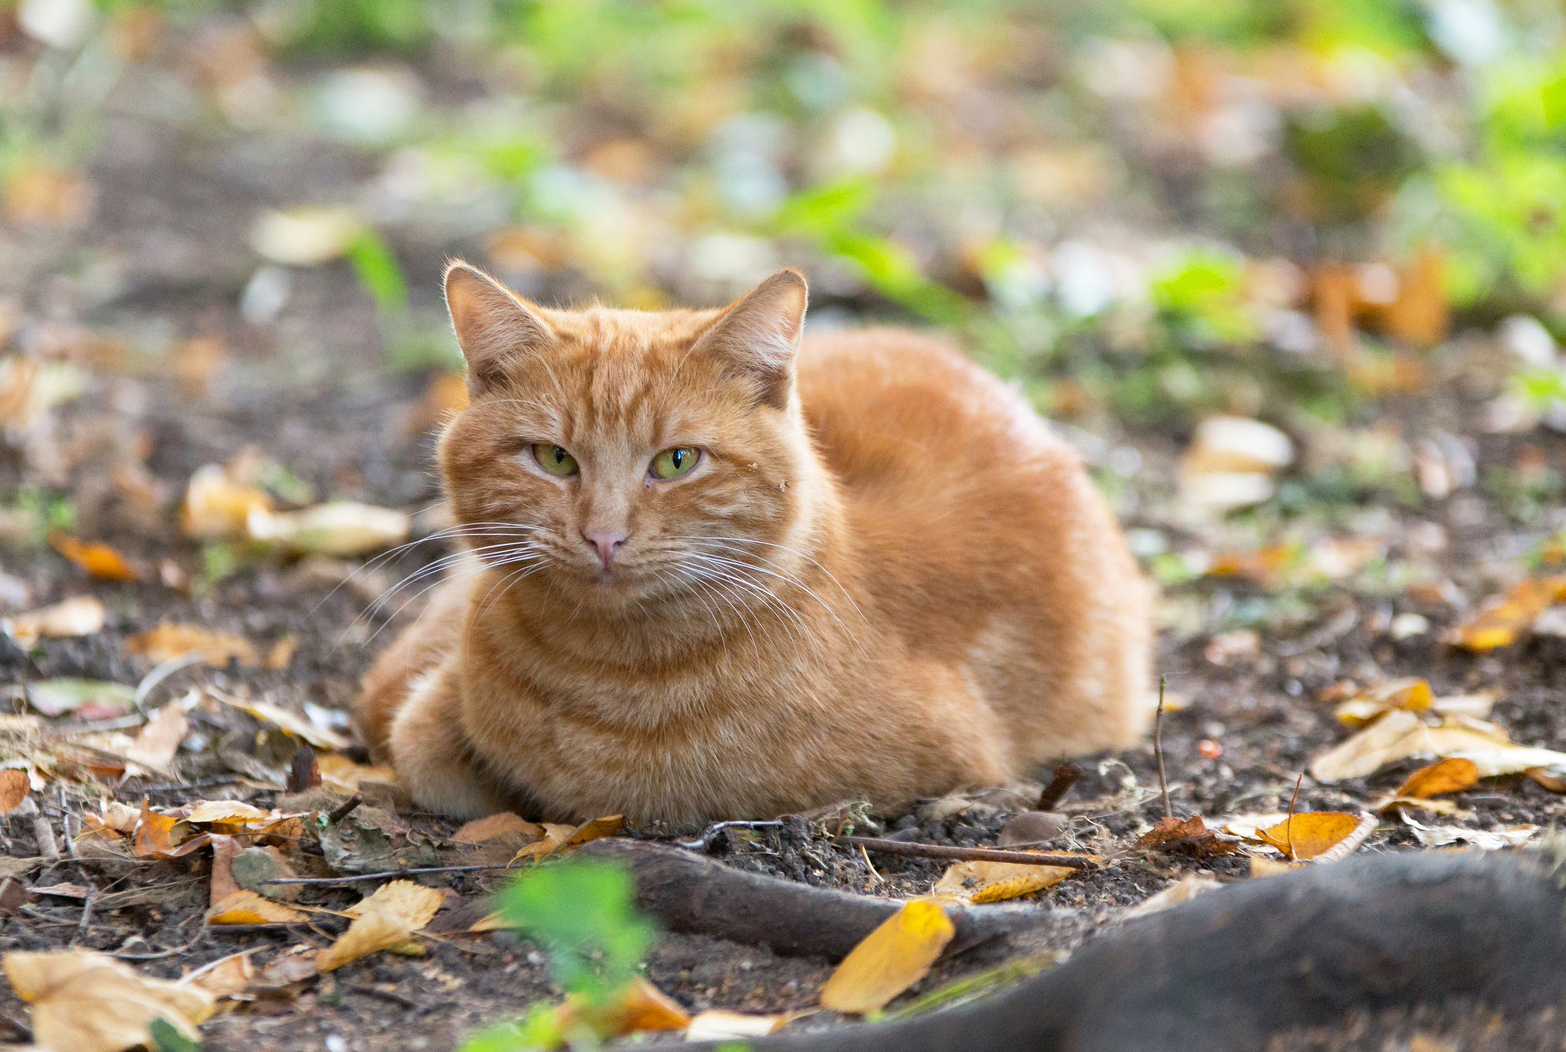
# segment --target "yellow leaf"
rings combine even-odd
[[[1294,860],[1307,860],[1317,857],[1342,842],[1359,828],[1362,820],[1358,814],[1344,812],[1304,812],[1292,816],[1272,827],[1258,831],[1258,838],[1284,852],[1285,856]]]
[[[645,1031],[680,1030],[690,1025],[691,1017],[681,1006],[644,978],[638,977],[627,984],[605,1005],[593,1006],[581,998],[572,996],[554,1010],[561,1031],[569,1032],[584,1023],[603,1038]]]
[[[689,1042],[730,1040],[766,1036],[782,1028],[790,1020],[787,1014],[765,1015],[742,1013],[719,1009],[709,1009],[698,1013],[689,1021],[684,1038]]]
[[[195,625],[166,623],[127,637],[122,644],[123,651],[129,655],[141,657],[158,664],[194,653],[203,654],[205,664],[222,666],[232,659],[248,665],[258,665],[259,660],[256,650],[250,642],[239,636],[218,632]]]
[[[272,499],[264,489],[237,481],[230,470],[218,465],[205,465],[197,470],[189,480],[181,513],[181,528],[188,537],[227,537],[243,535],[249,516],[256,511],[271,511]]]
[[[50,544],[65,557],[95,577],[118,581],[138,581],[141,576],[116,549],[106,544],[95,542],[84,542],[60,532],[53,532],[49,538]]]
[[[5,953],[3,960],[4,970],[18,996],[32,1003],[33,1040],[42,1048],[73,1052],[118,1052],[153,1043],[148,1024],[161,1016],[193,1042],[199,1037],[196,1027],[213,1013],[216,999],[201,989],[142,976],[105,954],[84,950]]]
[[[361,765],[340,754],[317,755],[317,767],[320,772],[323,786],[350,794],[358,792],[364,781],[395,782],[395,773],[392,767]]]
[[[1456,629],[1451,639],[1455,644],[1470,651],[1482,652],[1512,645],[1546,609],[1558,602],[1566,601],[1566,574],[1524,579],[1503,596],[1488,601],[1474,617]]]
[[[44,637],[54,638],[92,635],[102,630],[106,622],[107,610],[101,601],[91,596],[76,596],[46,607],[0,620],[0,630],[9,635],[25,648]]]
[[[823,986],[820,999],[823,1006],[847,1013],[863,1013],[878,1010],[923,978],[955,934],[955,927],[940,905],[925,898],[908,902],[861,941],[838,966]]]
[[[1460,791],[1470,787],[1479,780],[1478,767],[1471,759],[1451,757],[1426,766],[1412,773],[1397,790],[1396,795],[1402,797],[1422,798]]]
[[[352,502],[341,501],[319,505],[293,512],[273,513],[262,510],[253,511],[246,519],[246,532],[252,540],[278,545],[294,552],[348,557],[366,554],[394,546],[406,540],[411,530],[411,519],[404,512]]]
[[[935,885],[935,893],[956,895],[976,904],[1003,901],[1034,893],[1067,879],[1080,870],[1065,867],[986,861],[963,861],[950,866]]]
[[[184,856],[206,845],[209,839],[204,835],[192,836],[188,824],[177,817],[153,811],[144,802],[133,840],[133,853],[139,857],[168,859]]]
[[[543,839],[523,847],[515,857],[519,859],[528,858],[541,859],[559,852],[563,853],[595,839],[619,834],[624,828],[623,815],[611,815],[598,818],[574,827],[551,823],[542,823]]]
[[[1339,705],[1335,711],[1336,719],[1352,725],[1363,725],[1392,710],[1416,712],[1430,709],[1434,701],[1433,693],[1426,679],[1417,677],[1391,681],[1362,692]]]
[[[210,909],[207,922],[214,925],[292,923],[303,921],[309,916],[303,911],[265,897],[251,890],[241,889],[227,895]]]
[[[387,949],[402,950],[409,949],[412,934],[426,926],[445,900],[441,890],[424,887],[407,880],[398,880],[385,885],[347,911],[353,922],[337,941],[318,955],[317,962],[320,971],[330,971],[372,953]]]

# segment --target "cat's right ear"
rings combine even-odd
[[[554,339],[554,334],[535,309],[488,275],[461,261],[454,261],[448,266],[445,277],[445,297],[454,330],[467,363],[469,391],[475,396],[493,386],[501,377],[505,364],[521,356],[542,348]]]

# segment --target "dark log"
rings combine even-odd
[[[670,930],[714,936],[742,943],[765,945],[780,953],[840,959],[871,931],[901,906],[898,901],[829,890],[735,869],[713,859],[664,844],[607,837],[583,846],[572,857],[610,860],[626,866],[635,876],[638,905]],[[957,932],[947,951],[948,956],[1020,932],[1035,930],[1072,915],[1074,911],[1026,905],[991,907],[954,914]]]
[[[1338,1024],[1351,1012],[1373,1012],[1425,1005],[1473,1004],[1513,1017],[1566,1006],[1566,906],[1560,869],[1536,854],[1481,855],[1440,852],[1370,856],[1227,886],[1187,904],[1138,919],[1089,943],[1062,966],[988,999],[904,1021],[780,1035],[749,1043],[756,1052],[948,1052],[1198,1052],[1262,1048],[1278,1032]]]

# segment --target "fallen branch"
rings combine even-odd
[[[574,855],[624,864],[634,875],[639,906],[673,931],[703,934],[743,943],[766,945],[781,953],[840,959],[872,930],[903,905],[899,901],[834,891],[738,870],[713,859],[657,843],[609,837],[584,845]],[[1032,906],[999,906],[953,912],[957,932],[947,955],[1013,934],[1046,927],[1067,911]]]
[[[1099,868],[1099,862],[1086,856],[1051,854],[1015,850],[931,844],[849,835],[837,838],[838,842],[845,843],[879,853],[915,857],[969,861],[986,861],[1090,870]]]
[[[1340,1025],[1349,1012],[1465,1004],[1514,1018],[1566,1004],[1566,900],[1560,867],[1533,854],[1460,854],[1443,852],[1368,856],[1231,885],[1186,904],[1136,919],[1080,949],[1066,964],[990,998],[903,1021],[752,1040],[754,1052],[939,1052],[951,1049],[980,1052],[1044,1049],[1074,1052],[1183,1052],[1264,1047],[1273,1035],[1304,1028]]]

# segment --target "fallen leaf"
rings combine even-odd
[[[155,1019],[164,1018],[191,1042],[199,1038],[196,1027],[213,1013],[216,1000],[204,990],[140,975],[105,954],[83,950],[13,952],[3,955],[4,970],[18,996],[31,1003],[34,1042],[45,1048],[73,1052],[118,1052],[153,1043],[148,1027]]]
[[[1557,793],[1566,793],[1566,777],[1555,774],[1542,766],[1524,769],[1524,774],[1549,791]]]
[[[444,902],[444,892],[400,879],[387,884],[345,912],[354,919],[347,930],[327,949],[320,951],[317,961],[320,971],[330,971],[374,952],[408,947],[412,933],[425,928]]]
[[[9,813],[17,808],[27,798],[30,791],[30,778],[27,771],[15,768],[0,769],[0,814]]]
[[[1250,857],[1250,874],[1252,878],[1270,876],[1291,871],[1304,865],[1303,863],[1292,863],[1271,858],[1257,854]]]
[[[603,1038],[647,1031],[683,1030],[690,1025],[691,1017],[680,1005],[644,978],[637,977],[616,993],[606,1004],[592,1005],[583,998],[575,996],[569,998],[554,1011],[561,1032],[570,1032],[583,1023]]]
[[[207,923],[216,925],[294,923],[307,920],[309,915],[303,911],[268,898],[248,889],[240,889],[227,895],[208,911]]]
[[[215,907],[227,897],[241,889],[233,873],[233,861],[245,848],[236,838],[219,834],[211,834],[210,838],[213,854],[208,897],[209,906]]]
[[[936,883],[933,890],[938,895],[950,894],[975,904],[1004,901],[1041,891],[1082,871],[1068,867],[970,860],[955,863],[946,870]]]
[[[1402,820],[1410,827],[1421,844],[1427,847],[1440,847],[1460,842],[1466,843],[1482,850],[1498,850],[1522,845],[1531,839],[1538,831],[1538,826],[1523,824],[1499,827],[1491,830],[1475,830],[1449,825],[1423,825],[1404,813]]]
[[[229,469],[218,465],[205,465],[194,472],[188,482],[181,513],[181,527],[186,536],[212,538],[242,536],[252,512],[269,512],[272,508],[272,498],[264,489],[237,480]]]
[[[372,766],[359,764],[342,754],[329,754],[316,757],[316,763],[323,786],[351,795],[358,792],[364,781],[395,782],[395,770],[389,766]]]
[[[624,829],[623,815],[612,815],[598,818],[574,827],[555,823],[542,823],[542,839],[532,844],[525,845],[515,854],[517,859],[540,859],[570,850],[592,840],[607,836],[616,835]]]
[[[1423,798],[1464,790],[1474,785],[1479,778],[1477,765],[1471,760],[1459,757],[1452,757],[1427,765],[1412,773],[1396,791],[1398,797]]]
[[[1566,767],[1566,752],[1514,744],[1499,726],[1466,717],[1449,717],[1437,726],[1430,726],[1412,713],[1394,710],[1318,758],[1311,765],[1311,775],[1319,781],[1331,782],[1368,775],[1392,762],[1418,755],[1465,758],[1474,762],[1479,778],[1522,772],[1532,767],[1549,768]]]
[[[1435,697],[1426,679],[1413,677],[1388,682],[1362,692],[1338,705],[1334,711],[1335,717],[1342,722],[1354,725],[1363,725],[1394,709],[1416,712],[1430,709]]]
[[[95,597],[85,595],[72,597],[55,604],[0,620],[0,630],[9,635],[25,648],[30,647],[41,638],[77,637],[97,634],[105,627],[107,611],[103,603]]]
[[[1127,912],[1126,916],[1131,917],[1144,915],[1188,902],[1202,894],[1222,886],[1220,882],[1211,877],[1192,874],[1184,877],[1136,906]]]
[[[1141,846],[1164,852],[1192,855],[1199,858],[1236,853],[1241,850],[1240,845],[1217,831],[1208,828],[1201,816],[1192,816],[1186,819],[1162,818],[1151,830],[1139,837],[1137,842]]]
[[[708,1009],[693,1016],[686,1028],[685,1040],[690,1042],[741,1039],[765,1036],[778,1031],[790,1020],[787,1014],[765,1015],[742,1013],[719,1009]]]
[[[221,696],[219,700],[274,725],[288,734],[305,741],[317,748],[340,751],[349,747],[350,743],[338,733],[328,728],[319,726],[306,718],[268,702],[233,699]]]
[[[1489,600],[1475,616],[1454,630],[1448,638],[1454,644],[1470,651],[1483,652],[1512,645],[1546,609],[1556,603],[1566,601],[1566,574],[1523,579],[1503,596]]]
[[[260,664],[255,647],[247,640],[235,635],[217,632],[195,625],[165,623],[151,629],[131,635],[122,642],[122,649],[128,655],[141,657],[158,664],[196,653],[205,655],[204,664],[222,666],[233,660],[249,665]]]
[[[861,1014],[878,1010],[924,977],[955,934],[955,927],[939,904],[927,899],[916,899],[906,903],[862,940],[839,964],[822,988],[820,1001],[823,1006],[844,1012]]]
[[[173,760],[189,729],[189,722],[181,703],[172,702],[160,707],[122,754],[125,758],[154,769],[165,770]]]
[[[132,849],[136,857],[165,859],[183,857],[204,846],[209,842],[205,834],[193,835],[187,823],[176,817],[152,810],[144,803],[135,830]]]
[[[42,886],[35,886],[30,889],[33,894],[81,900],[85,899],[90,893],[90,889],[83,885],[62,882],[57,884]]]
[[[489,816],[467,822],[451,834],[451,839],[456,843],[478,844],[511,833],[520,833],[535,837],[542,837],[545,829],[537,823],[531,822],[512,812],[500,812]]]
[[[117,581],[135,581],[141,579],[141,574],[131,566],[122,554],[109,545],[99,542],[85,542],[57,531],[50,534],[49,543],[65,557],[95,577]]]
[[[73,711],[85,717],[122,714],[134,709],[135,689],[127,685],[102,681],[68,678],[56,678],[27,684],[25,690],[29,705],[44,715],[54,717]]]
[[[313,946],[303,945],[290,948],[263,966],[259,971],[252,985],[257,990],[279,992],[314,978],[320,973],[316,963],[318,952]]]
[[[1259,830],[1257,835],[1264,842],[1280,850],[1290,860],[1308,860],[1317,858],[1345,841],[1359,829],[1365,816],[1347,812],[1304,812],[1292,815],[1271,828]]]
[[[218,999],[231,998],[246,991],[254,981],[255,969],[249,957],[257,951],[251,949],[237,952],[221,958],[183,977],[180,981],[181,985],[201,990]]]
[[[293,552],[348,557],[379,551],[404,542],[411,531],[411,519],[403,512],[359,503],[342,501],[323,504],[293,512],[274,513],[259,509],[251,512],[246,520],[246,533],[252,540],[277,545]]]

